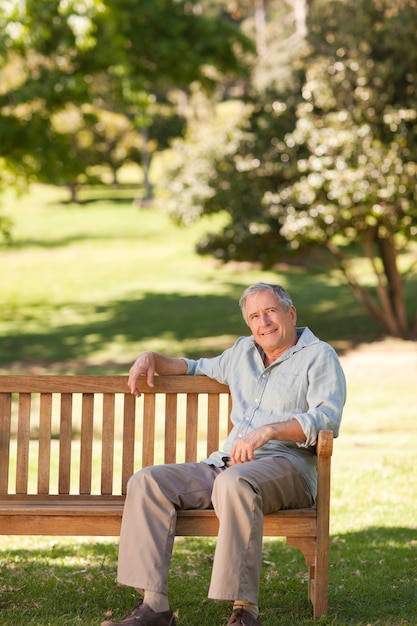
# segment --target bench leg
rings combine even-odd
[[[303,554],[308,566],[308,600],[312,603],[314,619],[318,619],[322,615],[327,613],[328,605],[328,548],[325,543],[323,550],[317,550],[316,541],[314,538],[306,537],[286,537],[287,544],[299,549]]]
[[[313,605],[314,601],[314,597],[315,575],[315,567],[316,566],[312,565],[308,567],[308,599]]]
[[[327,613],[328,609],[328,550],[323,549],[322,553],[318,552],[317,557],[317,561],[314,574],[314,578],[312,581],[312,598],[314,619],[319,619],[322,615]]]

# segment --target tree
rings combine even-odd
[[[317,251],[327,251],[327,258],[335,262],[367,312],[381,324],[389,335],[405,338],[417,337],[417,314],[407,316],[403,285],[415,267],[413,261],[405,269],[399,262],[399,253],[415,241],[417,233],[417,140],[416,133],[417,101],[417,52],[414,43],[417,26],[417,0],[397,0],[394,6],[390,0],[359,0],[354,3],[346,1],[316,0],[308,21],[310,52],[301,65],[305,71],[296,74],[291,92],[276,89],[260,95],[236,148],[216,163],[216,170],[202,204],[201,212],[228,211],[229,221],[223,232],[200,243],[200,251],[214,253],[222,259],[243,258],[260,261],[269,266],[290,252],[302,254],[313,245]],[[368,284],[352,270],[351,255],[362,254],[368,259],[374,284]]]
[[[249,260],[259,262],[266,268],[272,267],[278,260],[280,247],[285,248],[286,240],[280,234],[280,226],[275,217],[266,212],[262,203],[262,199],[267,190],[276,189],[292,180],[296,172],[296,151],[285,146],[284,136],[293,130],[296,120],[297,106],[302,96],[287,89],[278,99],[275,89],[262,94],[255,93],[247,99],[245,106],[235,104],[233,114],[229,113],[233,104],[224,105],[205,115],[206,124],[199,123],[190,127],[185,141],[178,141],[175,145],[175,155],[161,182],[164,203],[175,220],[180,223],[188,224],[198,219],[203,215],[221,213],[225,215],[225,226],[218,232],[206,234],[198,244],[196,249],[202,254],[210,254],[224,262]],[[302,74],[293,77],[292,88],[298,80],[300,90]],[[170,195],[166,200],[164,191]],[[284,146],[288,152],[283,153]]]
[[[408,319],[404,294],[404,283],[412,268],[400,269],[399,252],[417,236],[417,191],[415,183],[417,170],[417,137],[415,131],[417,115],[417,54],[413,45],[417,24],[417,2],[398,0],[394,7],[390,1],[361,0],[360,5],[342,2],[323,2],[317,4],[310,20],[310,38],[314,52],[309,61],[296,128],[290,139],[297,145],[308,146],[308,158],[298,160],[298,172],[303,175],[290,186],[272,196],[265,202],[266,210],[275,214],[282,227],[281,232],[289,242],[310,242],[326,246],[365,309],[393,336],[408,338],[417,336],[417,315]],[[366,287],[352,271],[345,247],[360,243],[374,275],[375,290]]]
[[[231,23],[212,14],[206,15],[196,0],[141,0],[139,11],[136,0],[88,0],[84,2],[51,0],[22,0],[22,2],[8,2],[0,4],[0,66],[6,77],[0,87],[0,157],[10,180],[47,180],[51,182],[65,178],[70,181],[82,165],[88,166],[89,162],[72,162],[67,147],[70,139],[66,133],[60,134],[51,121],[69,105],[81,108],[91,104],[97,109],[131,115],[131,108],[136,106],[135,117],[149,118],[147,107],[155,88],[165,92],[172,87],[186,89],[195,82],[207,89],[215,88],[217,77],[225,75],[242,76],[247,70],[245,55],[253,49],[250,40]]]

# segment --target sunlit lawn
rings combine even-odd
[[[96,371],[123,372],[138,352],[147,349],[159,349],[174,354],[214,354],[227,345],[238,335],[246,331],[236,302],[246,285],[259,279],[283,283],[291,291],[299,313],[299,325],[311,325],[319,335],[341,349],[382,336],[382,330],[366,316],[338,275],[279,266],[277,271],[263,272],[258,268],[245,265],[220,266],[213,259],[196,256],[193,247],[200,236],[216,225],[216,221],[204,220],[191,228],[181,228],[174,225],[162,210],[140,209],[129,198],[116,202],[114,198],[78,205],[66,204],[67,191],[40,187],[17,203],[9,199],[6,203],[8,211],[15,221],[13,247],[1,249],[0,295],[2,306],[0,312],[0,368],[35,368],[66,372]]]

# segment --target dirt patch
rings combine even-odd
[[[388,338],[382,341],[368,344],[363,344],[348,352],[340,357],[346,376],[351,382],[366,379],[371,383],[384,381],[386,383],[390,382],[394,383],[399,382],[407,386],[417,385],[417,342],[399,340]]]

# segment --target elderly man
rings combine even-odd
[[[175,535],[176,511],[183,509],[214,509],[220,523],[208,596],[215,600],[229,600],[234,603],[228,626],[261,626],[258,605],[264,514],[282,509],[310,507],[314,504],[317,482],[315,447],[319,430],[326,429],[338,435],[346,393],[345,380],[338,358],[332,347],[319,339],[306,327],[296,327],[296,310],[287,291],[279,285],[257,283],[247,288],[240,299],[242,313],[252,335],[238,338],[234,345],[215,358],[188,359],[168,357],[149,351],[138,357],[130,371],[128,384],[132,394],[138,396],[137,379],[144,375],[151,387],[155,373],[166,375],[206,375],[230,386],[232,398],[232,429],[222,449],[200,463],[184,463],[147,467],[137,472],[129,481],[121,531],[118,567],[118,582],[137,589],[143,596],[122,621],[104,621],[101,626],[175,626],[175,618],[169,604],[167,578]]]

